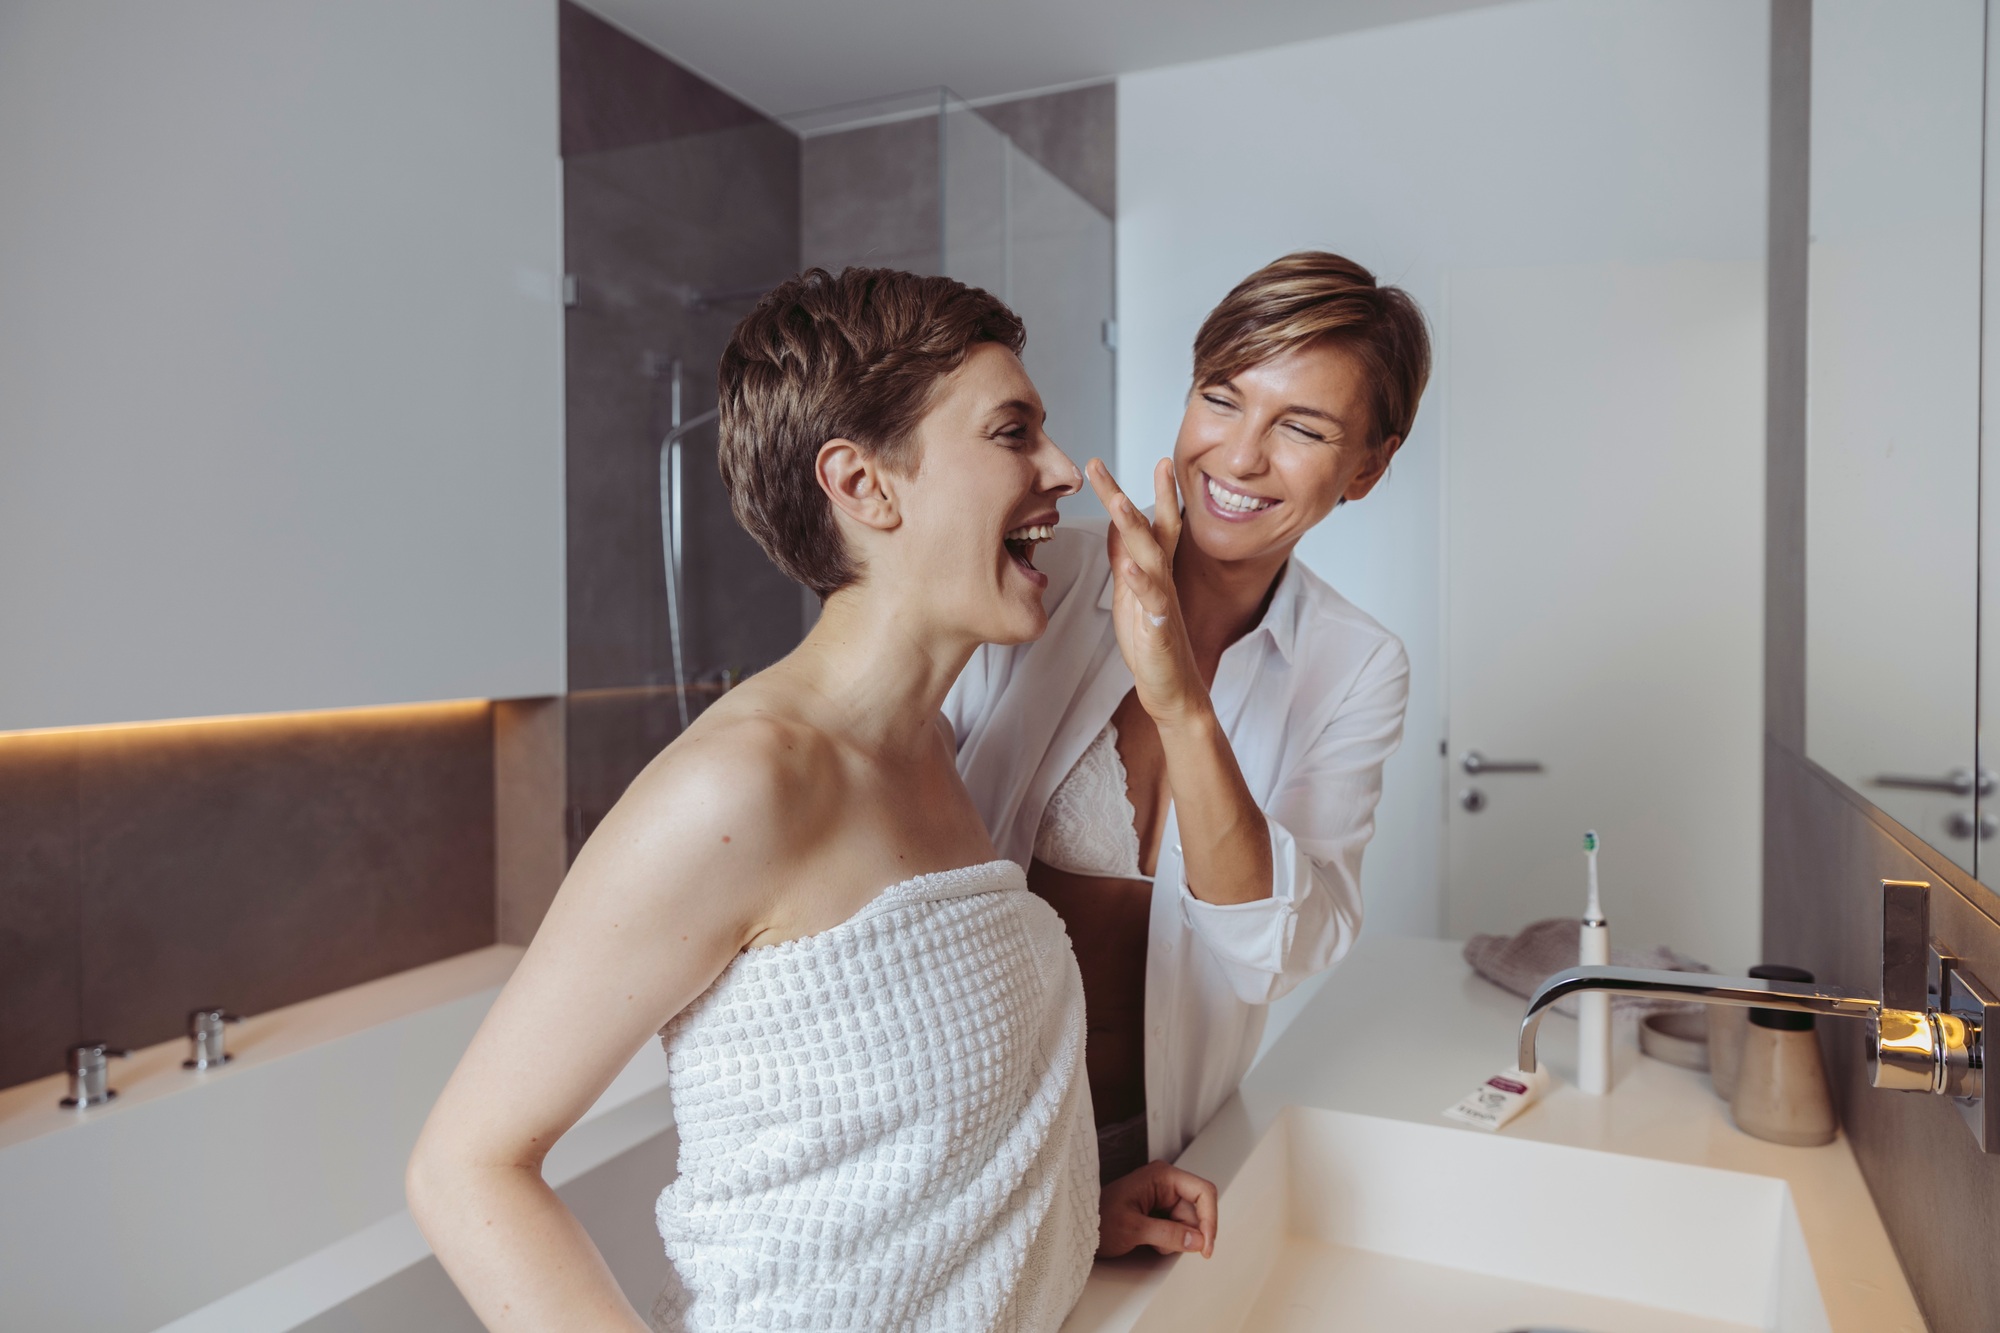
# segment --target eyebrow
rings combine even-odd
[[[1282,409],[1278,415],[1298,415],[1316,418],[1326,421],[1344,430],[1349,429],[1349,424],[1341,417],[1319,408],[1304,404],[1292,404]],[[1232,380],[1223,380],[1212,386],[1226,389],[1233,393],[1240,395],[1241,391]]]
[[[1046,420],[1046,407],[1040,407],[1023,399],[1015,398],[995,405],[989,415],[995,415],[1007,412],[1018,412],[1038,420]]]

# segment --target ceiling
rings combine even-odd
[[[941,84],[973,101],[1061,86],[1492,4],[1502,0],[583,0],[585,6],[768,114],[779,116]]]

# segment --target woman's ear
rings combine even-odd
[[[865,527],[883,531],[891,530],[900,525],[900,506],[892,484],[891,475],[878,458],[869,455],[850,439],[836,438],[825,442],[816,458],[816,479],[837,513]]]
[[[1364,498],[1386,474],[1394,455],[1403,442],[1402,437],[1390,437],[1371,451],[1367,459],[1348,484],[1341,497],[1341,501],[1358,501]]]

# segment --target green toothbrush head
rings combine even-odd
[[[1599,843],[1598,835],[1593,829],[1584,834],[1583,846],[1586,852],[1594,852],[1598,849]]]

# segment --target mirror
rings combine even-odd
[[[2000,885],[2000,794],[1987,774],[2000,767],[2000,636],[2000,564],[2000,527],[1988,528],[1989,517],[2000,526],[2000,342],[1981,344],[1982,397],[1980,589],[1979,772],[1981,778],[1976,825],[1980,849],[1993,857],[1989,861],[1982,856],[1976,870],[1989,886]],[[1992,174],[2000,165],[1993,156],[2000,151],[2000,107],[1990,98],[1986,104],[1987,179],[2000,189],[2000,179]],[[1985,254],[2000,255],[2000,206],[1987,210],[1984,220]],[[1986,310],[2000,310],[2000,263],[1988,266],[1983,276]],[[1993,67],[1992,45],[2000,36],[1988,27],[1987,66]]]
[[[1983,0],[1940,0],[1916,7],[1889,0],[1819,0],[1813,8],[1808,327],[1806,728],[1808,756],[1958,863],[1976,872],[1979,559],[1981,267],[1985,10]]]

